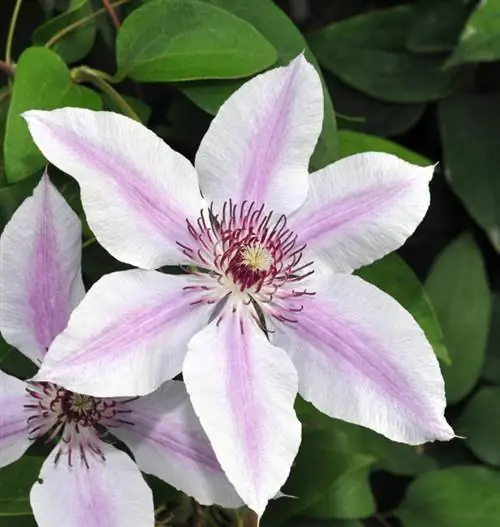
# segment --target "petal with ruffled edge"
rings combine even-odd
[[[197,331],[207,324],[212,305],[200,301],[202,295],[184,288],[196,285],[196,278],[189,276],[171,276],[155,271],[131,270],[106,275],[93,285],[80,305],[73,311],[67,328],[55,340],[34,380],[52,382],[75,392],[104,397],[142,395],[152,392],[165,381],[180,373],[189,340]]]
[[[296,417],[293,405],[297,390],[297,374],[291,361],[284,351],[270,344],[264,334],[246,311],[227,306],[221,320],[213,322],[191,339],[183,368],[183,376],[195,410],[211,442],[221,466],[245,503],[259,515],[263,513],[268,501],[276,495],[288,477],[292,463],[297,453],[301,438],[301,426]]]
[[[75,527],[154,527],[154,509],[152,493],[134,462],[127,454],[104,442],[100,442],[100,448],[105,457],[104,461],[96,456],[87,455],[88,469],[78,456],[71,467],[63,457],[55,463],[58,447],[55,448],[43,464],[38,481],[33,486],[29,497],[38,527],[52,527],[56,526]]]
[[[26,384],[16,378],[6,374],[0,370],[0,467],[3,467],[15,461],[21,457],[31,444],[28,434],[27,412],[24,406],[30,402],[30,397],[26,391]]]
[[[30,111],[23,114],[35,143],[50,162],[76,179],[81,187],[82,201],[89,224],[100,243],[117,259],[136,266],[150,269],[169,264],[176,264],[186,260],[176,243],[189,241],[185,219],[196,220],[202,207],[196,172],[189,161],[166,145],[158,136],[139,123],[125,116],[108,112],[95,112],[85,109],[65,108],[51,111]]]
[[[411,444],[418,444],[434,440],[448,440],[454,437],[453,431],[444,418],[445,400],[444,384],[435,355],[423,332],[410,314],[391,297],[358,277],[346,274],[331,274],[328,280],[314,282],[316,296],[299,298],[281,306],[303,311],[294,313],[297,322],[285,325],[278,323],[271,334],[271,341],[289,352],[299,374],[299,393],[327,415],[370,428],[395,441]]]
[[[81,275],[81,225],[80,220],[49,180],[45,173],[31,197],[27,198],[16,211],[6,226],[0,238],[0,330],[5,340],[37,363],[42,361],[46,351],[55,337],[65,328],[72,310],[81,300],[85,293]]]
[[[246,83],[223,104],[202,141],[195,160],[195,165],[200,177],[200,184],[204,197],[220,206],[225,200],[256,202],[258,206],[263,203],[278,213],[290,213],[305,201],[308,190],[308,164],[321,130],[323,115],[323,94],[320,79],[313,66],[301,55],[287,66],[273,69],[255,77]]]
[[[204,505],[218,504],[225,507],[235,508],[241,506],[242,502],[222,470],[196,415],[193,410],[183,383],[171,381],[166,383],[158,390],[152,394],[127,403],[126,422],[112,422],[110,431],[130,448],[138,465],[142,471],[156,476],[178,489],[191,496]]]
[[[309,195],[303,206],[289,218],[288,227],[296,232],[309,249],[318,254],[338,272],[349,272],[376,260],[400,247],[415,230],[425,216],[430,202],[429,185],[433,172],[433,167],[422,167],[410,164],[392,155],[384,153],[362,153],[345,158],[311,175]]]

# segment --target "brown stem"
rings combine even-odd
[[[117,30],[121,27],[121,22],[113,6],[110,2],[109,0],[102,0],[103,5]]]
[[[13,64],[10,64],[4,61],[0,60],[0,71],[2,71],[6,73],[7,75],[12,76],[14,73],[15,68]]]

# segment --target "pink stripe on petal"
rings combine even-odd
[[[300,443],[300,424],[295,415],[293,404],[297,387],[296,373],[291,362],[282,350],[271,345],[244,306],[234,310],[227,305],[220,321],[213,322],[206,328],[192,338],[183,368],[183,376],[195,410],[208,436],[223,470],[245,503],[261,516],[268,502],[276,495],[286,480]]]
[[[50,203],[50,181],[45,175],[41,183],[41,195],[40,210],[34,246],[28,271],[29,275],[27,278],[29,290],[28,295],[32,316],[31,323],[37,342],[41,348],[48,349],[53,340],[66,326],[72,309],[68,292],[68,282],[71,277],[67,277],[65,270],[61,267],[60,256],[61,249],[58,243],[56,229],[56,221]]]
[[[43,464],[40,477],[31,490],[30,500],[38,527],[68,526],[75,527],[133,527],[154,525],[154,509],[152,493],[132,459],[125,453],[102,441],[99,446],[104,456],[104,460],[88,451],[86,456],[89,466],[85,466],[76,451],[71,467],[63,457],[56,462],[57,446]]]
[[[154,271],[132,270],[105,275],[90,289],[85,298],[72,315],[67,328],[53,343],[36,378],[62,385],[73,391],[103,397],[142,395],[152,392],[161,384],[179,373],[187,350],[187,343],[191,336],[207,323],[213,306],[204,302],[204,297],[188,288],[198,279],[187,276],[172,276]]]
[[[147,473],[153,474],[193,497],[200,503],[207,505],[215,503],[228,507],[237,507],[243,504],[225,475],[218,462],[209,441],[192,409],[184,384],[176,381],[169,381],[154,393],[127,404],[131,411],[125,419],[132,424],[119,423],[110,430],[131,449],[140,468]]]
[[[434,167],[423,167],[412,165],[392,155],[381,153],[363,153],[345,158],[311,175],[309,195],[303,206],[290,217],[288,225],[308,247],[311,252],[318,254],[336,271],[349,272],[371,262],[400,247],[415,230],[426,214],[429,204],[429,184]]]
[[[308,189],[308,166],[310,158],[321,130],[323,114],[323,94],[320,79],[313,66],[301,55],[285,67],[276,68],[255,77],[246,83],[229,98],[220,109],[203,139],[196,157],[195,165],[200,176],[200,186],[205,197],[219,206],[229,199],[236,202],[255,201],[258,207],[263,203],[278,214],[292,212],[304,202]]]
[[[0,238],[0,329],[5,340],[35,361],[40,362],[54,339],[66,326],[72,309],[79,303],[85,293],[81,275],[81,222],[45,174],[31,197],[26,199],[13,215]]]
[[[315,282],[316,296],[300,299],[304,309],[296,315],[297,323],[286,325],[279,324],[270,339],[289,352],[299,373],[299,390],[302,396],[328,415],[371,428],[396,441],[417,444],[437,439],[447,440],[453,437],[453,432],[444,418],[445,399],[444,384],[434,353],[423,332],[408,312],[386,294],[355,276],[344,274],[335,274]]]
[[[189,161],[166,145],[158,136],[140,124],[124,116],[108,112],[94,112],[84,109],[67,108],[50,111],[31,111],[24,114],[35,142],[50,162],[74,177],[81,185],[82,201],[89,224],[101,244],[117,259],[143,268],[154,268],[187,260],[176,243],[188,240],[186,218],[195,221],[203,204],[198,185],[197,174]]]

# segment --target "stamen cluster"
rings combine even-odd
[[[265,205],[257,207],[255,203],[244,201],[237,205],[230,200],[223,204],[221,215],[215,215],[212,211],[203,211],[195,226],[188,221],[188,231],[197,244],[191,248],[180,243],[183,253],[217,278],[218,282],[234,290],[258,296],[258,301],[270,301],[272,297],[284,284],[298,282],[313,272],[309,269],[312,262],[302,264],[303,251],[307,245],[298,242],[298,237],[293,231],[287,228],[287,220],[283,214],[275,219],[273,211],[265,212]]]
[[[72,392],[51,383],[43,382],[32,382],[27,386],[27,391],[34,401],[25,405],[30,438],[34,440],[47,434],[47,442],[59,438],[58,450],[55,460],[56,464],[62,455],[67,455],[68,464],[72,466],[75,450],[80,456],[81,460],[85,466],[89,468],[88,455],[95,455],[104,460],[104,456],[100,447],[100,440],[105,432],[103,426],[114,427],[124,423],[131,423],[123,419],[123,415],[131,411],[123,406],[132,400],[119,401],[112,399],[97,398]]]

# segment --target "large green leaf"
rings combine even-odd
[[[406,309],[411,313],[424,331],[437,356],[442,362],[449,364],[450,360],[441,329],[433,307],[422,285],[410,267],[397,254],[393,253],[357,271],[359,276],[380,288],[394,298]]]
[[[59,40],[51,49],[59,54],[66,63],[72,63],[80,60],[86,56],[90,51],[93,45],[96,33],[96,29],[95,20],[91,20],[83,26],[69,33]],[[33,35],[33,43],[36,45],[44,45],[62,30],[88,16],[93,12],[89,0],[71,0],[67,11],[58,16],[49,20],[37,28]]]
[[[24,455],[23,457],[14,463],[0,470],[0,518],[10,519],[12,527],[17,526],[17,518],[32,515],[29,499],[29,492],[38,477],[43,461],[42,457]]]
[[[327,430],[305,430],[299,452],[292,468],[291,474],[282,491],[286,494],[296,498],[281,498],[270,503],[262,519],[261,527],[278,527],[285,524],[289,518],[296,515],[321,499],[336,480],[345,474],[369,465],[373,462],[373,458],[363,454],[354,453],[338,447],[332,439],[331,433]]]
[[[329,417],[323,414],[312,405],[299,397],[296,402],[296,411],[305,429],[329,430],[331,444],[342,450],[365,455],[374,459],[376,468],[390,472],[397,475],[406,476],[419,474],[437,468],[434,460],[425,454],[422,448],[417,448],[401,443],[396,443],[369,429]]]
[[[483,378],[500,386],[500,294],[496,293],[493,297],[491,322],[488,341],[486,358],[482,374]]]
[[[392,141],[375,136],[353,131],[342,130],[338,132],[339,146],[339,158],[341,158],[358,153],[374,151],[377,152],[384,152],[393,154],[411,163],[422,166],[427,166],[431,165],[431,161],[427,158],[419,154]]]
[[[373,98],[343,82],[331,72],[325,70],[324,75],[325,81],[337,114],[337,120],[339,128],[348,129],[385,137],[399,135],[411,129],[421,118],[425,109],[425,103],[403,104],[388,102]]]
[[[8,113],[5,135],[4,149],[5,169],[8,182],[19,181],[33,174],[47,163],[32,140],[26,124],[21,115],[25,111],[32,109],[41,109],[48,110],[67,106],[91,108],[97,110],[101,108],[101,99],[97,94],[87,88],[76,85],[71,81],[69,70],[58,54],[48,49],[39,47],[32,47],[24,51],[17,64],[11,102]]]
[[[500,0],[483,0],[478,2],[475,9],[469,18],[461,34],[459,42],[448,62],[448,66],[468,62],[496,61],[500,59]]]
[[[483,467],[456,467],[443,470],[430,472],[419,477],[410,487],[406,497],[396,513],[403,523],[404,527],[492,527],[500,524],[500,473]]]
[[[500,387],[484,387],[474,395],[468,403],[456,424],[455,428],[457,433],[465,437],[465,441],[467,445],[475,455],[483,461],[493,465],[500,466]]]
[[[459,401],[470,392],[478,380],[484,360],[491,310],[491,295],[481,254],[472,236],[465,233],[447,246],[438,257],[433,266],[426,282],[427,293],[436,311],[444,336],[444,340],[451,357],[452,365],[443,365],[442,370],[446,385],[447,402],[453,403]]]
[[[321,63],[346,83],[376,98],[393,102],[410,103],[430,101],[447,96],[457,87],[456,73],[442,70],[443,57],[414,55],[405,50],[405,41],[411,18],[411,9],[407,6],[397,7],[357,16],[341,22],[337,22],[310,34],[308,40],[311,49]]]
[[[439,123],[443,144],[446,167],[445,175],[451,186],[471,215],[487,233],[495,249],[500,253],[500,179],[497,174],[500,163],[500,151],[497,138],[500,127],[500,94],[479,95],[470,93],[451,97],[439,103]]]
[[[305,52],[305,56],[316,68],[320,75],[322,75],[316,60],[309,50],[303,36],[291,20],[270,0],[205,0],[206,2],[224,9],[245,20],[254,26],[276,49],[278,53],[278,64],[283,65],[288,63],[300,53]],[[211,114],[215,114],[223,102],[236,90],[241,86],[242,82],[196,83],[182,87],[183,92],[196,104]],[[336,124],[332,103],[327,93],[326,87],[323,82],[325,94],[323,130],[310,163],[315,168],[321,168],[334,161],[337,157],[337,147]]]
[[[305,511],[305,515],[317,518],[329,519],[334,518],[349,519],[368,518],[376,512],[376,504],[370,487],[369,478],[371,466],[367,465],[359,468],[360,469],[345,474],[338,479],[328,490],[324,497]]]
[[[415,52],[447,52],[452,50],[457,42],[470,10],[465,0],[419,0],[413,10],[406,42],[408,49]]]
[[[198,0],[157,0],[147,3],[130,14],[126,19],[118,34],[117,47],[118,78],[128,76],[138,81],[149,82],[166,82],[199,79],[218,79],[246,77],[266,68],[274,63],[277,57],[275,48],[253,27],[242,19],[222,9]]]
[[[8,87],[3,87],[5,88],[0,88],[0,145],[2,145],[4,141],[5,130],[8,111],[10,101],[10,97],[8,93]],[[3,148],[0,148],[0,187],[4,185],[6,181],[5,175],[3,153]]]

